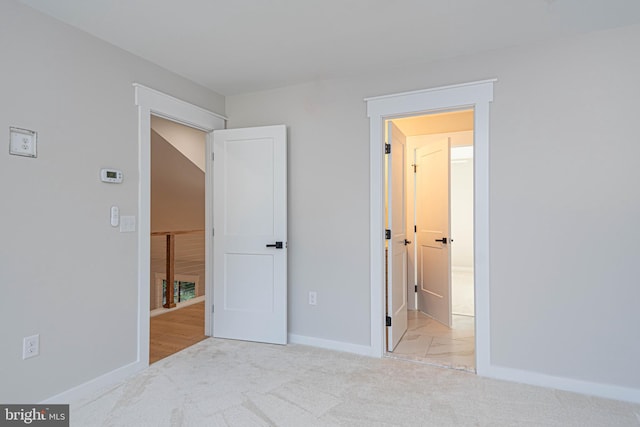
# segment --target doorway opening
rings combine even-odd
[[[153,116],[165,118],[173,122],[180,123],[206,133],[206,159],[212,158],[212,130],[225,128],[226,118],[171,96],[134,82],[135,102],[138,109],[139,186],[138,205],[138,341],[136,369],[144,369],[149,363],[151,258],[151,140],[151,120]],[[212,234],[205,232],[205,307],[212,307]],[[213,207],[212,186],[212,172],[211,162],[206,162],[205,205],[205,230],[212,230],[212,211]],[[211,310],[206,309],[204,314],[205,324],[205,335],[211,335]]]
[[[475,356],[473,216],[473,141],[474,109],[459,110],[396,118],[385,120],[386,144],[385,192],[386,230],[385,250],[387,262],[385,266],[387,315],[387,356],[475,372]]]
[[[474,263],[475,357],[476,373],[481,376],[490,375],[493,369],[491,362],[490,300],[489,203],[489,117],[490,103],[493,99],[493,86],[496,79],[486,80],[366,98],[370,135],[370,239],[371,317],[371,355],[381,357],[385,356],[386,344],[385,334],[389,331],[386,325],[385,282],[385,195],[384,190],[385,150],[380,149],[385,137],[385,121],[389,119],[464,109],[473,109],[474,123],[474,160]]]
[[[151,116],[151,174],[150,221],[151,225],[149,302],[150,310],[149,363],[153,363],[190,346],[206,338],[204,322],[205,290],[205,207],[206,167],[206,133],[202,131],[156,116]]]

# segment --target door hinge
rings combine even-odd
[[[386,229],[385,232],[385,238],[386,240],[390,240],[391,238],[391,231],[390,229]]]
[[[414,225],[414,233],[417,232],[417,225]]]
[[[418,293],[416,292],[418,292],[418,288],[417,284],[415,285],[414,286],[414,292]]]
[[[386,143],[385,146],[385,154],[390,154],[391,152],[391,144]]]
[[[212,303],[212,309],[211,311],[213,314],[214,310],[214,306]]]
[[[417,164],[413,164],[411,165],[413,168],[414,173],[417,173]]]
[[[211,160],[214,161],[214,154],[212,151],[211,156]]]
[[[212,236],[215,236],[215,230],[216,229],[212,228]]]
[[[388,327],[392,326],[392,320],[390,316],[386,316],[386,326]]]

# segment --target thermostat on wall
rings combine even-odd
[[[123,179],[123,174],[121,170],[105,168],[100,170],[100,176],[102,181],[108,183],[122,183]]]

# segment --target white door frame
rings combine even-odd
[[[371,329],[371,354],[381,358],[384,354],[385,343],[384,228],[384,120],[404,116],[425,114],[446,110],[466,108],[474,108],[474,270],[475,292],[475,339],[476,371],[478,375],[486,375],[490,367],[489,228],[489,104],[493,99],[493,85],[496,79],[474,82],[410,92],[367,98],[367,113],[370,119],[370,229]]]
[[[139,187],[138,192],[138,335],[137,362],[145,367],[149,365],[150,299],[150,222],[151,138],[150,133],[151,115],[159,116],[184,125],[207,132],[206,149],[205,196],[205,307],[211,307],[213,286],[211,270],[212,260],[212,233],[206,230],[212,230],[212,213],[213,209],[211,160],[212,146],[212,130],[225,128],[227,118],[134,82],[135,102],[138,108]],[[205,335],[211,335],[211,311],[205,309]]]

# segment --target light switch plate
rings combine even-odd
[[[34,158],[37,157],[37,133],[34,131],[12,127],[10,127],[10,154]]]
[[[120,216],[120,232],[135,232],[136,230],[136,217],[134,216],[126,216],[122,215],[124,216]]]

